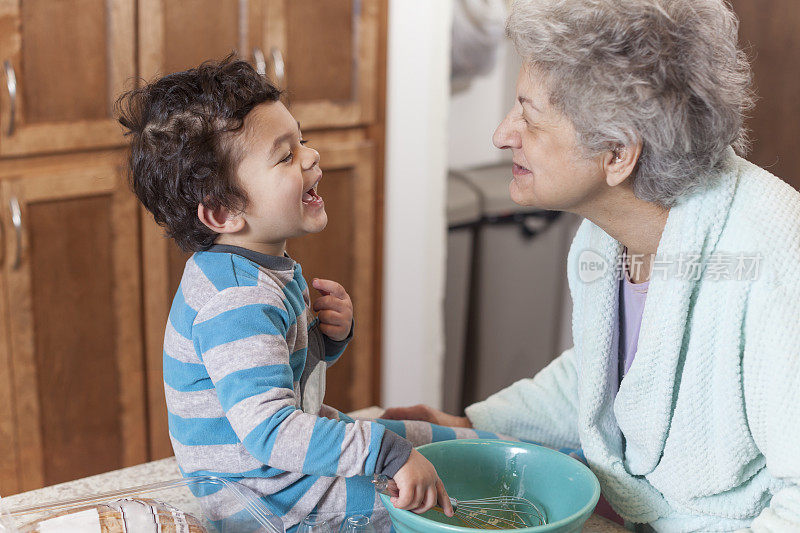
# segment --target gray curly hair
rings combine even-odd
[[[573,122],[578,135],[578,143],[588,155],[642,142],[642,152],[633,178],[636,197],[670,207],[682,196],[709,183],[730,145],[742,156],[749,146],[744,121],[754,102],[748,57],[737,47],[738,19],[723,0],[514,0],[505,30],[527,65],[542,75],[552,104]]]

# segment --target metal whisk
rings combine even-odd
[[[479,529],[514,529],[538,526],[547,523],[545,514],[534,504],[525,498],[513,496],[498,496],[466,500],[458,500],[451,497],[450,500],[454,510],[454,516],[468,527]],[[384,476],[375,476],[372,481],[378,492],[395,498],[400,494],[395,481]],[[444,514],[442,507],[437,506],[432,509]]]

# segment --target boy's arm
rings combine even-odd
[[[352,421],[344,418],[343,414],[336,409],[327,405],[322,404],[318,413],[317,412],[318,416],[328,418],[334,420],[339,420]]]
[[[313,304],[313,308],[318,314],[320,322],[320,330],[323,335],[324,349],[324,359],[329,367],[338,359],[352,338],[354,330],[353,305],[349,295],[342,285],[334,281],[316,278],[312,280],[312,286],[319,291],[321,295]]]
[[[324,360],[327,364],[328,367],[334,364],[342,354],[349,343],[352,340],[354,331],[354,321],[351,321],[351,326],[347,337],[341,341],[337,341],[332,339],[323,333],[322,333],[324,352]]]
[[[386,430],[379,424],[367,421],[343,422],[306,413],[296,407],[294,379],[286,336],[293,325],[280,297],[272,294],[260,287],[235,287],[220,292],[199,312],[192,329],[193,343],[216,389],[219,400],[234,431],[249,453],[268,466],[282,470],[322,476],[346,476],[380,474],[393,475],[409,456],[411,444]]]

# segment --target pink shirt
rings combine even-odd
[[[623,278],[620,282],[619,329],[619,343],[620,379],[627,373],[634,359],[637,349],[642,317],[649,284],[649,281],[636,284],[631,281],[628,270],[626,265]],[[623,250],[624,264],[627,265],[626,250]]]

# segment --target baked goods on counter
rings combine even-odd
[[[24,525],[19,529],[20,533],[53,533],[57,532],[86,533],[208,533],[197,518],[161,501],[150,499],[125,498],[96,505],[73,509],[53,514],[44,519]]]

